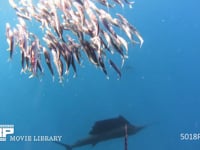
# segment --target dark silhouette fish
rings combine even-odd
[[[114,118],[98,121],[96,122],[89,133],[89,136],[83,139],[79,140],[73,144],[72,145],[68,145],[63,143],[58,142],[54,142],[65,147],[66,149],[67,150],[71,150],[74,148],[75,148],[87,145],[91,145],[95,146],[97,143],[113,139],[123,137],[125,136],[125,126],[126,128],[127,134],[130,135],[136,134],[137,132],[144,128],[144,126],[140,126],[140,127],[130,124],[123,116],[118,116],[120,117]]]
[[[121,77],[121,73],[120,69],[116,66],[114,62],[110,59],[109,62],[110,64],[114,69],[117,73],[119,77],[120,80]]]

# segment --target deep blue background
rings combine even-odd
[[[136,135],[130,137],[128,142],[129,150],[133,149],[138,150],[174,150],[181,149],[185,150],[190,149],[196,150],[200,148],[200,141],[180,141],[180,133],[200,133],[200,40],[200,2],[197,0],[185,1],[187,0],[164,0],[160,1],[156,0],[136,0],[136,4],[132,10],[127,7],[119,12],[124,14],[131,23],[135,25],[142,35],[145,41],[142,48],[130,46],[129,53],[129,57],[124,66],[122,79],[118,81],[115,73],[110,67],[109,71],[111,75],[110,80],[106,80],[102,72],[98,69],[86,62],[84,67],[78,68],[78,75],[76,79],[71,78],[63,86],[56,82],[52,82],[49,72],[47,71],[41,82],[37,79],[28,79],[28,75],[20,75],[20,60],[19,51],[15,51],[13,61],[7,62],[9,55],[6,50],[8,46],[5,37],[5,23],[9,21],[13,27],[17,22],[15,13],[9,5],[7,1],[0,1],[0,16],[1,20],[0,25],[0,70],[0,124],[15,124],[15,135],[62,135],[65,143],[71,143],[87,135],[93,123],[97,120],[118,116],[120,114],[124,116],[131,122],[138,125],[149,124],[149,127]],[[0,148],[8,150],[31,150],[36,149],[40,150],[45,149],[51,150],[63,148],[53,143],[34,143],[20,142],[18,143],[0,142]],[[79,149],[112,150],[123,150],[123,139],[118,139],[98,144],[93,148],[89,146],[79,148]],[[33,26],[31,30],[38,32],[38,26]]]

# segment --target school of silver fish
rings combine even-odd
[[[84,55],[86,55],[89,61],[97,67],[101,69],[108,79],[109,77],[106,67],[109,64],[116,72],[119,79],[121,76],[120,66],[119,68],[110,57],[117,53],[121,58],[123,67],[124,60],[128,57],[128,44],[130,43],[142,45],[144,41],[142,37],[133,25],[132,26],[123,15],[116,13],[114,17],[109,13],[111,9],[117,6],[125,7],[126,4],[131,8],[134,3],[127,0],[39,0],[36,4],[30,0],[17,0],[17,4],[14,0],[9,0],[10,5],[16,12],[18,19],[18,24],[12,28],[10,24],[6,22],[6,35],[8,46],[9,44],[8,50],[10,55],[9,59],[11,60],[16,46],[18,46],[21,54],[21,61],[22,73],[28,73],[30,74],[29,78],[41,76],[44,72],[42,61],[43,57],[54,80],[55,72],[56,69],[59,78],[59,82],[63,82],[64,78],[64,75],[68,75],[71,67],[74,72],[74,78],[77,74],[76,63],[81,65]],[[43,33],[42,37],[43,41],[41,42],[37,35],[28,30],[27,22],[32,22],[33,20],[40,23],[41,33]],[[123,32],[126,37],[122,37],[118,32]]]

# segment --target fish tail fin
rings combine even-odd
[[[55,81],[55,77],[53,75],[52,77],[52,81],[54,82]]]
[[[66,150],[72,150],[72,147],[69,145],[65,145]]]
[[[7,62],[11,62],[12,60],[12,58],[8,58]]]
[[[26,74],[26,70],[22,68],[20,72],[21,75],[23,73]]]
[[[66,148],[66,150],[72,150],[72,146],[70,146],[70,145],[59,142],[55,141],[54,143],[58,144]]]

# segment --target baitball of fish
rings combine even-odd
[[[15,27],[11,28],[10,24],[6,22],[6,35],[8,46],[9,44],[8,50],[10,54],[9,59],[12,60],[16,44],[19,48],[21,56],[21,72],[30,74],[29,78],[42,76],[44,72],[43,65],[45,61],[54,81],[55,71],[56,70],[60,83],[62,83],[64,79],[64,75],[68,75],[71,66],[75,78],[77,74],[76,64],[82,65],[83,55],[86,55],[89,61],[97,67],[100,68],[107,78],[109,78],[105,62],[109,63],[116,72],[119,79],[121,75],[120,67],[118,67],[110,56],[118,54],[121,58],[122,62],[122,67],[126,58],[128,58],[128,43],[138,44],[142,45],[144,41],[142,37],[133,25],[131,25],[127,19],[122,15],[118,13],[113,17],[109,12],[116,6],[120,6],[123,8],[126,4],[131,8],[134,3],[127,0],[39,0],[36,5],[32,0],[18,0],[17,3],[13,0],[9,0],[10,5],[16,12],[18,18],[18,22]],[[27,22],[31,22],[34,21],[39,22],[43,35],[41,39],[34,33],[30,32],[28,29]],[[125,33],[126,37],[119,35],[116,30],[119,30]],[[124,38],[129,38],[129,42]],[[43,45],[40,43],[46,43]]]

